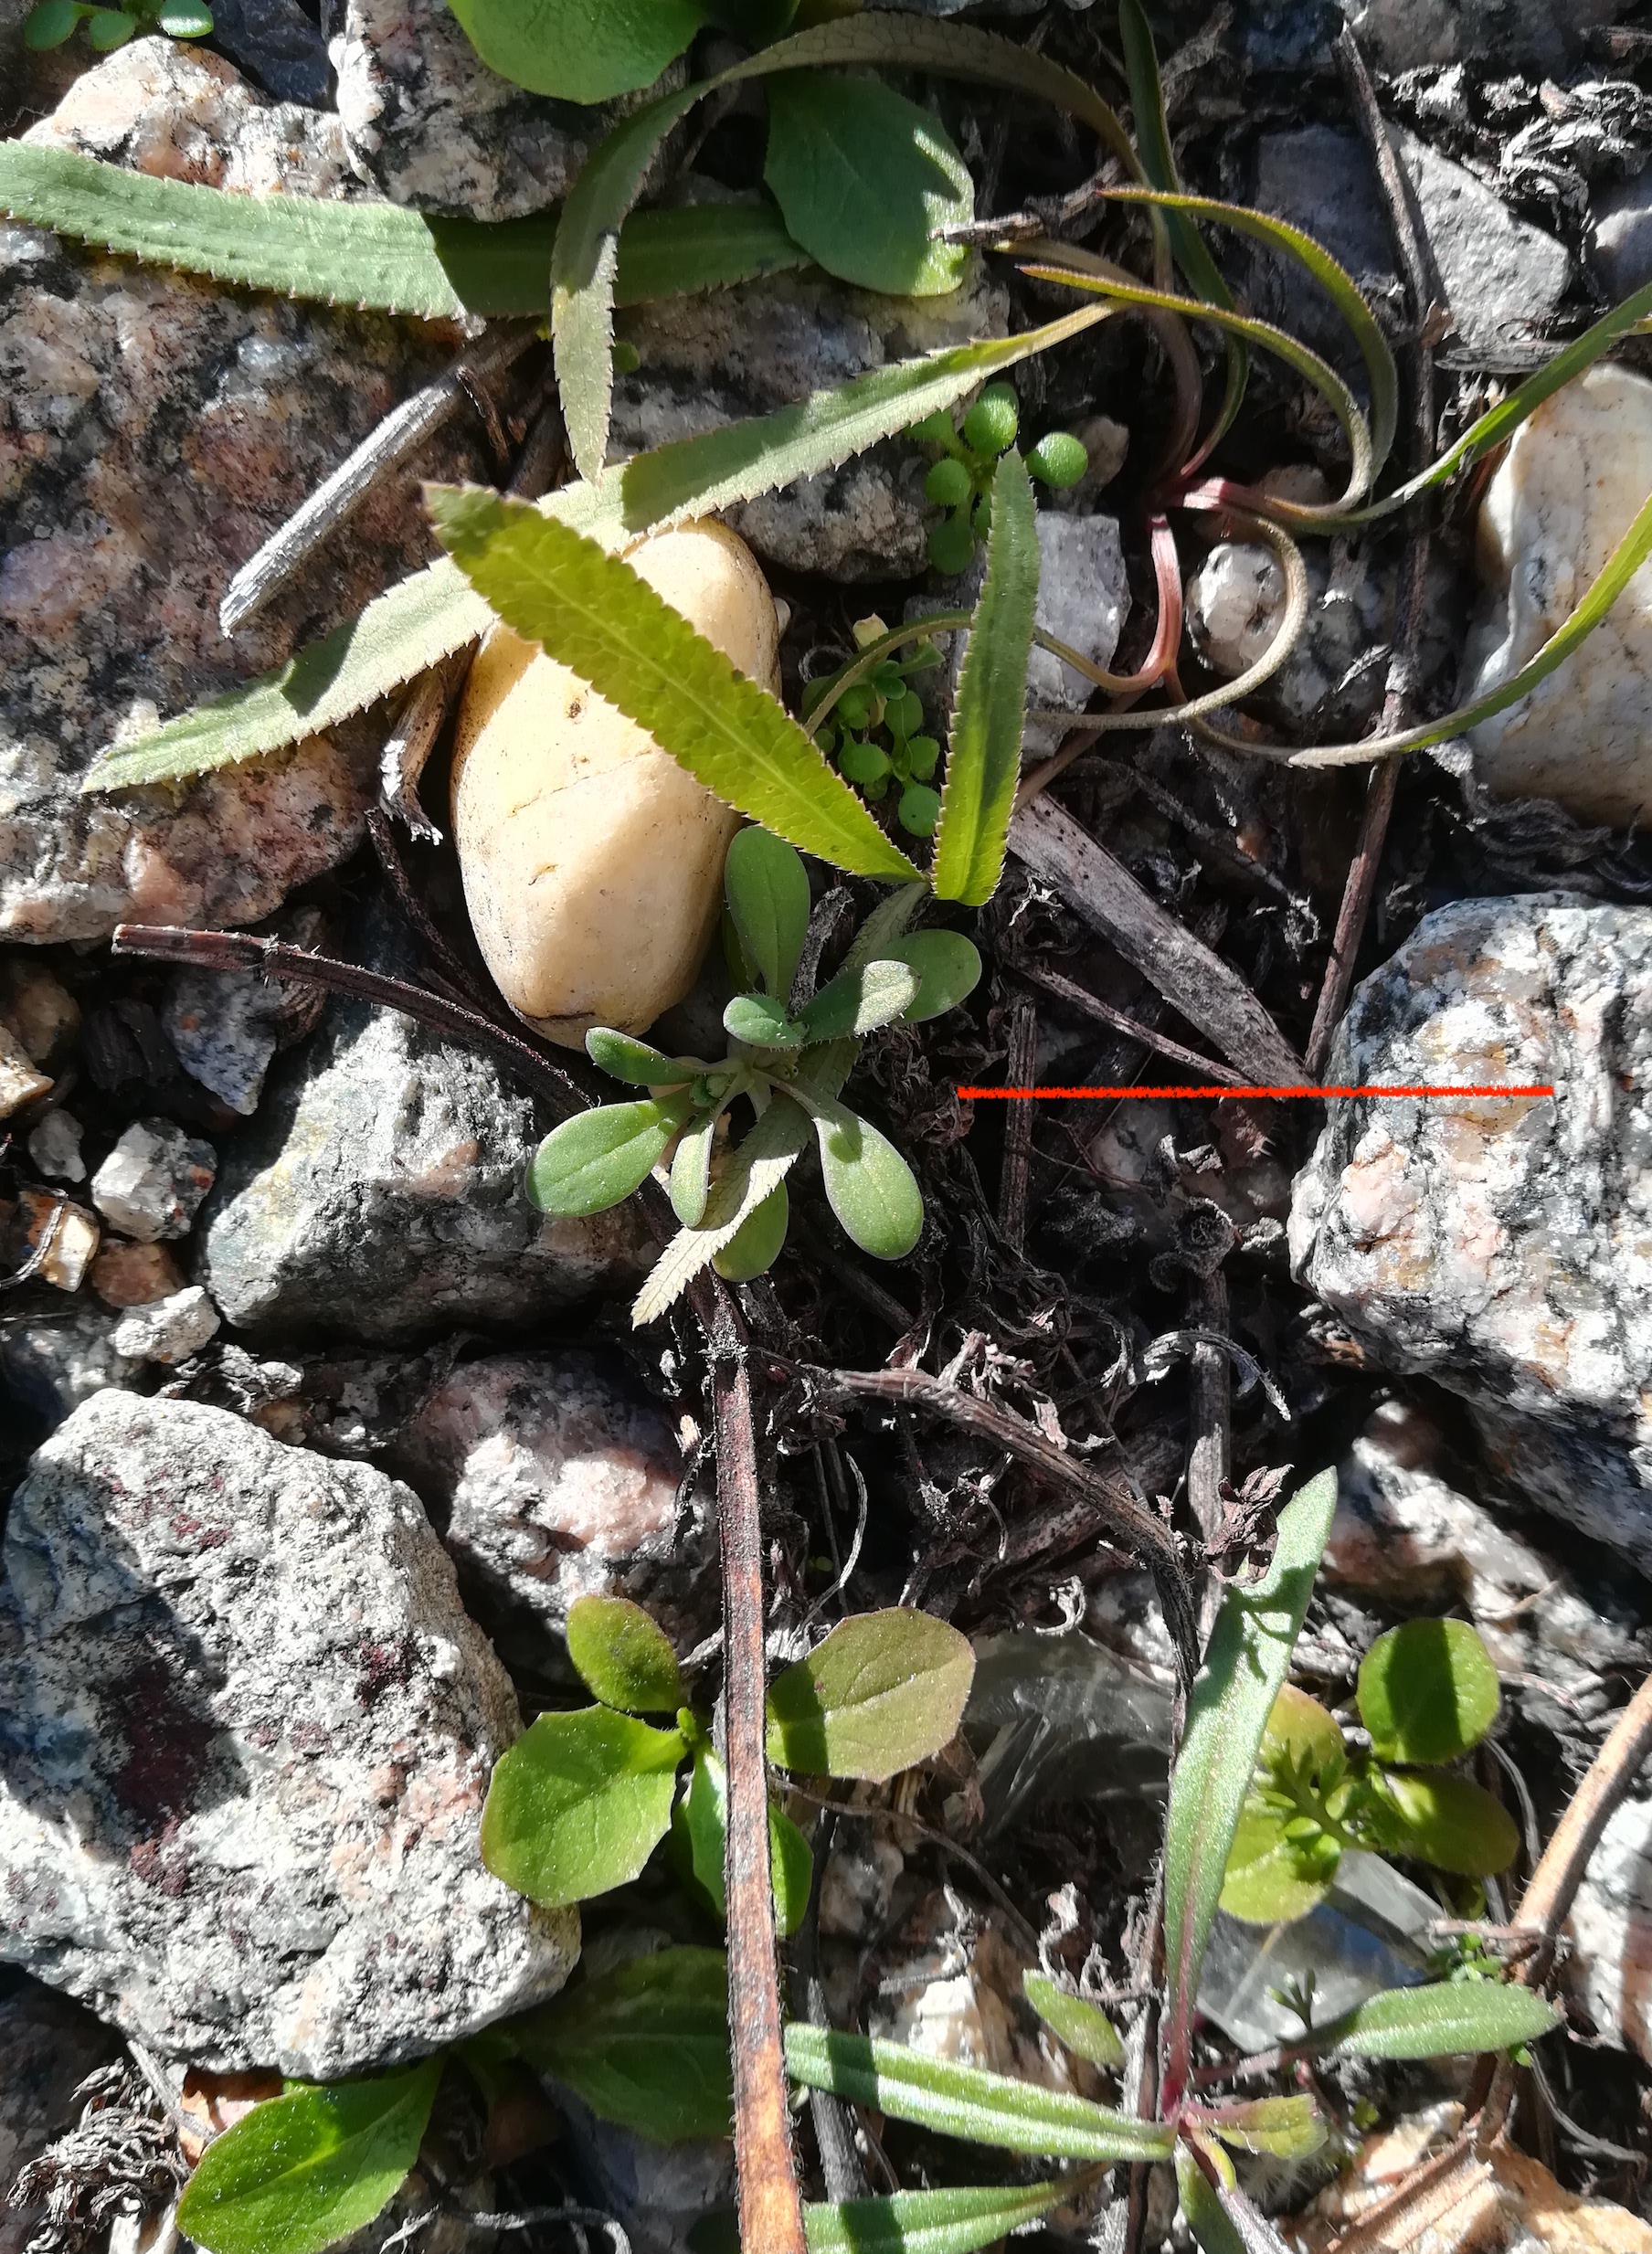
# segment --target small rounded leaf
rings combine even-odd
[[[924,1217],[921,1193],[909,1167],[891,1143],[868,1123],[835,1104],[830,1116],[816,1116],[816,1125],[824,1185],[834,1216],[854,1243],[873,1257],[895,1261],[910,1253],[921,1236]]]
[[[905,1014],[919,992],[918,976],[903,961],[881,958],[841,971],[816,994],[802,1013],[800,1021],[808,1042],[815,1043],[863,1035]]]
[[[973,495],[973,483],[968,469],[956,457],[947,456],[932,466],[925,481],[925,495],[933,504],[948,508],[957,508],[969,503]]]
[[[208,36],[213,28],[213,19],[209,9],[193,0],[165,0],[156,17],[158,27],[173,37],[192,38]]]
[[[905,962],[918,977],[917,994],[905,1013],[907,1022],[925,1022],[960,1004],[979,984],[982,968],[980,955],[973,943],[960,933],[931,929],[892,941],[884,951],[890,959]]]
[[[790,1218],[787,1183],[780,1181],[747,1217],[727,1244],[713,1257],[714,1270],[726,1281],[743,1282],[767,1272],[783,1247]]]
[[[1370,1819],[1382,1847],[1389,1853],[1410,1856],[1454,1874],[1476,1878],[1489,1877],[1507,1868],[1519,1850],[1519,1833],[1511,1815],[1493,1795],[1470,1781],[1454,1775],[1392,1770],[1382,1774],[1370,1805]]]
[[[679,1730],[662,1730],[599,1706],[580,1711],[542,1714],[495,1766],[481,1825],[482,1862],[503,1882],[544,1907],[564,1906],[604,1893],[638,1877],[670,1825],[676,1769],[686,1749]]]
[[[990,457],[1000,455],[1013,444],[1019,429],[1019,405],[1015,390],[1008,384],[999,383],[988,386],[966,415],[963,429],[964,441],[978,454]]]
[[[886,752],[880,746],[852,736],[844,743],[839,755],[839,767],[847,779],[863,787],[881,780],[890,773],[891,762]]]
[[[855,1616],[840,1624],[814,1651],[778,1676],[768,1697],[768,1751],[777,1764],[803,1773],[881,1782],[937,1751],[956,1734],[973,1678],[974,1651],[968,1639],[948,1624],[921,1612],[896,1608]]]
[[[1069,432],[1056,431],[1046,435],[1030,453],[1027,463],[1029,473],[1053,490],[1063,490],[1079,482],[1089,467],[1088,454],[1082,442]]]
[[[768,995],[784,1004],[789,994],[804,944],[810,910],[810,885],[801,859],[794,848],[761,826],[752,825],[739,831],[730,844],[725,862],[725,885],[726,904],[747,957],[756,965]]]
[[[647,1043],[608,1027],[594,1027],[586,1033],[586,1049],[593,1063],[610,1076],[638,1085],[661,1085],[684,1082],[694,1075],[689,1060],[673,1060]]]
[[[676,1712],[684,1697],[677,1659],[662,1630],[646,1611],[630,1600],[593,1593],[578,1597],[569,1608],[566,1628],[569,1657],[585,1684],[604,1705],[629,1713]]]
[[[1416,1620],[1383,1634],[1372,1646],[1360,1669],[1357,1690],[1359,1710],[1380,1761],[1435,1765],[1454,1760],[1477,1743],[1495,1720],[1501,1698],[1496,1668],[1477,1631],[1467,1623],[1452,1620]]]
[[[550,2004],[510,2023],[520,2050],[532,2066],[567,2085],[599,2119],[623,2126],[657,2143],[727,2135],[732,2126],[732,2073],[728,2042],[726,1967],[722,1951],[679,1946],[632,1958],[562,1991]]]
[[[724,1025],[731,1036],[751,1047],[790,1048],[800,1046],[804,1036],[800,1028],[789,1018],[782,1002],[759,994],[744,994],[734,997],[725,1008]]]
[[[529,1200],[539,1211],[556,1217],[582,1217],[606,1211],[633,1192],[648,1176],[688,1113],[687,1098],[679,1096],[662,1102],[647,1100],[594,1108],[561,1124],[541,1143],[529,1167],[525,1184]]]
[[[25,20],[24,45],[31,50],[41,51],[56,48],[70,37],[80,16],[80,9],[73,0],[40,0]]]
[[[1333,1717],[1320,1703],[1293,1685],[1285,1684],[1277,1695],[1264,1732],[1260,1758],[1267,1765],[1287,1758],[1296,1768],[1332,1784],[1340,1775],[1347,1759],[1341,1733]]]
[[[917,837],[932,836],[938,823],[941,808],[940,795],[927,784],[916,782],[905,787],[898,805],[898,817],[903,829],[910,835]]]
[[[91,48],[100,52],[111,52],[123,45],[133,37],[139,27],[135,19],[123,12],[97,8],[87,18],[87,37]]]

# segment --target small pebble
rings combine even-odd
[[[217,1166],[211,1145],[187,1137],[169,1120],[138,1120],[127,1128],[95,1175],[91,1186],[92,1200],[105,1218],[127,1235],[144,1243],[184,1236],[212,1186]]]
[[[13,1035],[37,1065],[58,1061],[79,1026],[81,1015],[79,1004],[50,970],[41,965],[12,962],[0,972],[0,1024]]]
[[[31,1275],[60,1290],[72,1293],[79,1289],[97,1251],[101,1233],[96,1217],[79,1206],[43,1190],[24,1190],[16,1202],[0,1201],[0,1216],[4,1216],[5,1268],[12,1273],[24,1267],[45,1244],[45,1254]]]
[[[86,1180],[87,1171],[81,1153],[82,1129],[78,1118],[61,1108],[48,1112],[31,1131],[26,1145],[31,1162],[47,1179],[79,1182]]]
[[[90,1281],[93,1291],[106,1306],[120,1310],[148,1305],[182,1292],[185,1281],[170,1253],[160,1243],[140,1243],[113,1240],[103,1245],[91,1267]]]
[[[27,1053],[15,1037],[0,1023],[0,1119],[8,1116],[52,1086],[50,1078],[37,1072]]]
[[[116,1327],[111,1340],[116,1352],[131,1358],[173,1365],[184,1361],[205,1346],[219,1328],[220,1318],[206,1292],[200,1286],[189,1286],[166,1296],[130,1309]]]

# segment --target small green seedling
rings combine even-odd
[[[928,554],[935,569],[951,577],[967,570],[978,541],[985,541],[991,525],[991,487],[998,460],[1016,442],[1020,416],[1018,397],[1011,385],[998,383],[988,386],[966,413],[960,436],[948,411],[937,410],[910,428],[908,436],[922,445],[941,450],[924,483],[927,499],[948,513],[928,535]],[[1089,468],[1088,453],[1079,439],[1068,432],[1048,432],[1025,459],[1028,474],[1054,492],[1077,484]]]
[[[795,849],[755,825],[737,833],[727,853],[725,888],[733,955],[748,987],[727,1004],[723,1019],[731,1042],[723,1060],[671,1056],[613,1029],[592,1029],[586,1048],[601,1070],[651,1092],[640,1100],[594,1108],[556,1127],[539,1148],[529,1169],[528,1195],[553,1216],[588,1215],[611,1208],[636,1190],[672,1146],[669,1194],[684,1235],[662,1258],[632,1312],[639,1323],[662,1309],[706,1259],[728,1280],[746,1280],[768,1270],[782,1248],[789,1217],[785,1175],[812,1138],[818,1142],[824,1185],[835,1218],[860,1249],[879,1259],[901,1259],[914,1248],[923,1226],[922,1195],[908,1166],[884,1137],[838,1100],[866,1034],[895,1021],[922,1021],[957,1005],[979,982],[981,960],[971,941],[953,932],[905,933],[924,889],[914,884],[890,896],[867,921],[838,974],[807,1000],[793,994],[811,909],[808,876]],[[726,1118],[739,1101],[750,1104],[757,1121],[738,1147],[730,1148]]]
[[[1254,1783],[1237,1828],[1222,1895],[1222,1908],[1247,1921],[1271,1923],[1305,1916],[1329,1892],[1343,1852],[1351,1847],[1406,1856],[1458,1877],[1479,1879],[1505,1868],[1516,1852],[1519,1837],[1508,1811],[1484,1788],[1442,1769],[1478,1744],[1495,1720],[1500,1698],[1496,1669],[1477,1631],[1463,1621],[1419,1619],[1386,1633],[1371,1646],[1359,1675],[1358,1705],[1371,1747],[1350,1754],[1335,1719],[1317,1700],[1287,1684],[1280,1690],[1267,1720]]]
[[[836,757],[840,771],[870,802],[881,802],[892,788],[897,792],[895,817],[908,835],[932,836],[940,815],[941,797],[932,786],[941,753],[937,739],[925,732],[923,702],[910,685],[912,678],[938,666],[942,661],[933,643],[926,642],[908,657],[884,659],[869,676],[844,690],[815,736],[823,753]],[[804,693],[803,711],[806,720],[829,695],[841,676],[842,670],[811,682]],[[855,641],[863,648],[886,633],[882,619],[869,618],[855,624]]]
[[[70,39],[79,25],[84,23],[89,45],[98,52],[112,52],[135,36],[158,31],[177,38],[198,38],[209,35],[214,27],[210,10],[196,0],[123,0],[119,8],[92,5],[87,0],[39,0],[24,23],[24,45],[37,51],[55,48]]]

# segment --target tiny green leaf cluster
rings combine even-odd
[[[952,577],[968,569],[978,542],[987,539],[991,525],[993,481],[998,461],[1016,442],[1020,419],[1019,401],[1013,387],[1004,382],[989,385],[967,412],[960,434],[948,412],[937,409],[910,428],[908,435],[921,445],[940,450],[925,481],[926,498],[947,513],[928,534],[929,559],[937,570]],[[1054,431],[1043,437],[1026,458],[1028,473],[1051,490],[1063,490],[1078,482],[1089,469],[1088,455],[1082,442],[1068,432]]]
[[[931,836],[940,817],[941,797],[932,785],[940,757],[939,740],[925,732],[924,704],[910,685],[912,678],[938,666],[942,661],[932,642],[924,642],[907,658],[884,657],[871,674],[843,689],[814,737],[824,754],[835,756],[840,772],[872,802],[881,802],[892,788],[897,793],[895,812],[902,829],[914,837]],[[806,721],[837,685],[842,670],[810,682],[802,701]],[[863,642],[884,635],[882,620],[871,619],[856,624],[856,640]]]
[[[1350,1753],[1335,1720],[1316,1699],[1287,1684],[1277,1695],[1263,1737],[1256,1775],[1235,1834],[1221,1902],[1225,1910],[1246,1921],[1269,1923],[1307,1915],[1329,1892],[1344,1850],[1361,1848],[1411,1857],[1461,1878],[1483,1878],[1507,1867],[1519,1847],[1512,1818],[1494,1796],[1468,1779],[1439,1772],[1477,1745],[1494,1721],[1500,1699],[1496,1670],[1475,1628],[1458,1620],[1417,1620],[1380,1636],[1361,1666],[1358,1687],[1359,1715],[1371,1740],[1370,1750]]]
[[[123,0],[118,8],[95,5],[90,0],[38,0],[23,25],[25,46],[38,52],[65,44],[83,22],[89,45],[99,53],[111,52],[138,34],[159,31],[177,38],[198,38],[209,35],[214,27],[210,10],[197,0]]]
[[[560,1907],[593,1898],[635,1879],[669,1830],[677,1873],[706,1908],[723,1916],[727,1780],[705,1719],[690,1709],[671,1646],[651,1615],[629,1600],[588,1594],[569,1608],[568,1656],[600,1704],[580,1710],[542,1714],[496,1764],[482,1822],[482,1859],[499,1878],[541,1906]],[[774,1682],[768,1696],[768,1754],[778,1765],[807,1773],[879,1782],[932,1755],[955,1734],[974,1674],[972,1646],[952,1627],[920,1612],[895,1609],[849,1618]],[[784,1936],[796,1929],[807,1906],[813,1871],[810,1847],[796,1825],[772,1803],[769,1809],[770,1859],[778,1928]],[[657,1729],[637,1716],[672,1712],[674,1725]]]
[[[872,1257],[897,1260],[912,1250],[923,1227],[922,1198],[909,1167],[883,1135],[837,1099],[867,1033],[898,1020],[923,1021],[954,1006],[972,990],[981,972],[978,950],[962,936],[942,931],[904,933],[920,888],[897,893],[867,923],[839,973],[805,1000],[793,993],[808,931],[810,888],[799,854],[756,825],[738,833],[728,850],[725,886],[733,955],[755,989],[737,993],[724,1011],[731,1047],[723,1060],[669,1055],[612,1029],[592,1029],[586,1044],[594,1062],[611,1076],[651,1090],[645,1098],[592,1109],[557,1127],[540,1146],[528,1170],[529,1197],[550,1215],[588,1215],[613,1206],[636,1190],[674,1142],[669,1189],[676,1217],[725,1277],[739,1281],[765,1272],[782,1249],[789,1216],[785,1175],[814,1134],[829,1203],[847,1235]],[[726,1116],[740,1100],[752,1106],[757,1124],[738,1148],[728,1148]],[[639,1322],[660,1311],[659,1285],[651,1278],[634,1311]],[[681,1284],[670,1248],[657,1270]]]

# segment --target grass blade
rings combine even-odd
[[[434,486],[426,494],[437,534],[476,589],[516,633],[547,651],[645,730],[704,786],[788,841],[858,874],[901,880],[916,876],[915,866],[884,835],[863,803],[770,693],[743,674],[619,557],[536,508],[484,488]]]
[[[1001,874],[1020,765],[1040,556],[1031,481],[1019,451],[1011,448],[1001,457],[994,476],[986,577],[962,668],[949,745],[932,879],[937,895],[979,907],[990,899]]]
[[[833,2204],[808,2204],[803,2210],[808,2254],[974,2254],[1073,2196],[1076,2185],[1071,2182],[1053,2182],[1004,2190],[975,2186],[894,2195]]]
[[[1276,1555],[1265,1577],[1252,1588],[1229,1585],[1190,1703],[1187,1729],[1172,1778],[1165,1847],[1165,1949],[1170,2021],[1163,2107],[1172,2112],[1186,2086],[1193,2006],[1201,1967],[1241,1809],[1251,1784],[1258,1747],[1300,1628],[1337,1500],[1337,1474],[1329,1469],[1301,1489],[1280,1514]]]
[[[903,2045],[840,2033],[799,2023],[786,2029],[787,2069],[797,2080],[940,2133],[1020,2153],[1104,2162],[1166,2159],[1173,2149],[1174,2132],[1160,2123],[1136,2121],[1075,2095],[928,2057]]]

